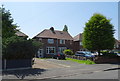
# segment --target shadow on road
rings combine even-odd
[[[109,68],[111,69],[102,70],[104,71],[108,71],[115,70],[119,70],[120,68]]]
[[[7,71],[3,71],[2,73],[3,77],[5,75],[13,75],[17,77],[19,79],[23,79],[28,76],[38,76],[42,74],[42,72],[47,71],[45,69],[33,68],[31,69],[17,70]]]

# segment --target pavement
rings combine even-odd
[[[119,69],[118,64],[96,64],[90,65],[82,64],[78,64],[78,63],[66,60],[47,59],[40,59],[37,58],[36,57],[35,62],[32,69],[20,70],[9,71],[3,72],[3,74],[2,78],[5,79],[118,79],[118,71],[120,68]]]

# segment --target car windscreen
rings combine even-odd
[[[91,52],[85,52],[85,54],[90,55],[91,55]]]
[[[83,52],[77,52],[77,54],[86,54]]]

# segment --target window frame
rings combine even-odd
[[[64,39],[60,39],[60,44],[65,44],[65,40]]]
[[[57,51],[60,53],[64,53],[62,52],[68,48],[65,47],[58,47],[59,50]]]
[[[49,39],[46,41],[50,44],[54,44],[54,39]]]
[[[82,47],[82,42],[80,40],[79,45],[81,45]]]
[[[46,50],[46,54],[55,54],[56,52],[56,48],[54,47],[47,47]],[[50,53],[51,48],[53,51],[54,49],[54,53]]]

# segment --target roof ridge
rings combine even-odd
[[[15,34],[19,34],[20,33],[26,36],[28,36],[28,35],[19,30],[15,32],[17,33]]]
[[[33,38],[38,36],[38,35],[42,33],[46,30],[48,29],[45,29],[39,33],[35,36]]]

